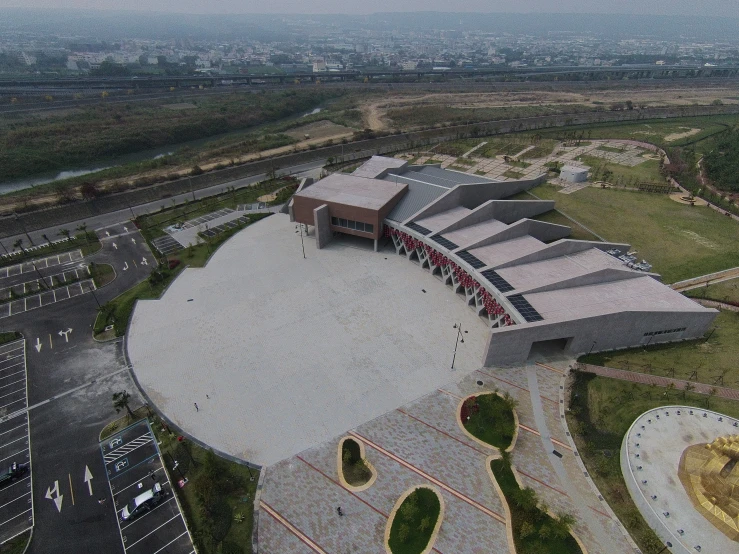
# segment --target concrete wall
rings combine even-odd
[[[437,234],[442,234],[474,225],[493,219],[509,224],[524,218],[535,216],[553,209],[555,202],[546,200],[491,200],[479,206],[465,216],[437,232]]]
[[[580,275],[543,286],[527,289],[518,289],[507,294],[509,295],[518,294],[529,294],[585,286],[642,277],[646,275],[641,272],[630,270],[624,266],[624,269],[610,268],[605,268]]]
[[[545,180],[545,174],[533,179],[496,183],[464,184],[458,185],[448,191],[424,208],[406,220],[404,224],[444,212],[459,206],[463,206],[472,210],[491,200],[498,200],[532,188]]]
[[[329,205],[324,204],[313,210],[313,224],[315,228],[315,235],[317,248],[321,249],[327,245],[331,241],[332,235],[330,224]]]
[[[484,366],[510,365],[524,363],[534,342],[559,339],[570,339],[565,352],[573,356],[594,352],[636,347],[645,344],[648,337],[644,337],[644,333],[675,328],[687,327],[685,332],[671,335],[655,335],[649,344],[654,344],[701,337],[705,334],[719,312],[715,310],[688,312],[623,312],[561,322],[550,322],[544,321],[494,329],[484,356]]]
[[[569,255],[588,250],[594,247],[604,250],[613,248],[617,248],[623,251],[628,250],[629,245],[609,243],[605,243],[567,239],[563,239],[550,244],[546,248],[507,262],[495,266],[496,269],[509,267],[523,264],[536,262],[562,256]]]
[[[93,201],[82,202],[21,215],[23,223],[29,231],[37,230],[120,210],[133,206],[162,199],[166,197],[212,186],[290,166],[331,157],[344,161],[368,158],[373,155],[381,155],[402,150],[416,148],[456,139],[504,134],[512,132],[605,122],[642,120],[739,113],[739,105],[719,106],[676,106],[638,110],[610,111],[530,117],[486,122],[413,132],[331,146],[258,161],[160,185],[156,185],[133,191],[104,197]],[[5,214],[0,220],[0,238],[23,233],[23,229],[10,214]]]
[[[477,248],[529,235],[543,242],[547,242],[568,237],[571,232],[570,227],[561,225],[527,219],[522,219],[497,233],[489,236],[476,242],[466,245],[463,249],[470,249]]]

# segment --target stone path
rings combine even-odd
[[[387,518],[400,495],[414,485],[436,486],[445,500],[445,515],[433,552],[440,554],[458,554],[508,551],[504,507],[492,484],[486,466],[486,459],[497,450],[474,441],[460,427],[455,418],[461,402],[468,396],[498,389],[509,392],[517,401],[520,429],[512,459],[525,486],[530,486],[553,511],[577,515],[575,531],[591,553],[632,553],[633,545],[623,537],[623,530],[588,480],[561,417],[562,390],[565,370],[548,365],[510,368],[482,368],[412,402],[267,468],[260,501],[259,552],[267,554],[288,552],[349,553],[381,553]],[[347,435],[364,444],[366,457],[377,471],[377,481],[365,491],[355,492],[342,487],[338,477],[337,452],[340,439]],[[339,517],[335,509],[340,506],[345,516]],[[562,458],[551,453],[556,449]]]
[[[687,384],[694,386],[693,392],[701,394],[709,395],[711,390],[715,390],[715,396],[735,400],[739,400],[739,390],[731,388],[714,386],[696,382],[653,375],[607,367],[579,363],[577,366],[578,370],[596,374],[604,377],[643,384],[654,385],[667,388],[671,384],[675,384],[675,391],[684,390]]]

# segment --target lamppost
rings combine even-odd
[[[303,224],[301,223],[298,225],[296,225],[296,233],[300,232],[301,241],[301,245],[304,259],[306,259],[305,251],[304,247],[303,230]],[[298,232],[298,226],[300,230]]]
[[[32,263],[32,265],[35,271],[48,290],[51,290],[51,288],[39,271],[36,266],[35,263]]]
[[[462,323],[458,324],[455,323],[453,327],[453,328],[458,329],[455,346],[452,364],[451,367],[452,371],[454,368],[454,364],[455,362],[457,349],[460,342],[464,343],[464,340],[462,336],[461,338],[462,332],[462,328],[461,324]]]
[[[588,354],[592,353],[592,352],[594,348],[597,343],[597,341],[593,341],[593,342],[589,351]]]
[[[23,230],[24,233],[27,237],[29,241],[32,246],[36,246],[35,245],[28,232],[21,218],[19,218],[18,214],[14,212],[14,216],[16,221],[20,225]]]

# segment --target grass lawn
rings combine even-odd
[[[506,170],[502,175],[509,178],[514,179],[520,179],[524,178],[524,174],[520,172],[513,170]]]
[[[635,506],[625,485],[620,466],[619,454],[623,437],[631,424],[641,414],[650,409],[661,406],[678,404],[706,408],[707,396],[675,391],[605,378],[577,372],[572,387],[570,409],[567,414],[569,428],[574,438],[582,459],[599,490],[645,554],[658,554],[664,546],[648,526]],[[739,402],[715,397],[710,400],[710,409],[726,414],[735,418],[739,417]]]
[[[122,336],[125,332],[136,300],[143,299],[158,299],[166,288],[186,265],[193,267],[204,267],[211,255],[225,242],[235,234],[250,224],[270,215],[271,214],[249,214],[246,224],[224,231],[208,241],[189,247],[179,253],[179,259],[169,258],[170,263],[179,262],[171,269],[165,266],[158,269],[158,276],[149,278],[126,291],[103,306],[96,319],[94,326],[94,332],[96,336],[104,332],[104,328],[109,325],[114,325],[115,331],[115,336]]]
[[[17,332],[2,332],[0,335],[0,345],[20,339],[23,336]]]
[[[514,541],[518,554],[574,554],[581,553],[581,549],[575,540],[566,529],[570,526],[563,526],[532,503],[527,505],[509,464],[502,459],[491,460],[491,468],[498,484],[507,500],[511,513]],[[528,489],[528,498],[535,499],[532,489]]]
[[[132,411],[133,411],[133,417],[126,413],[120,418],[110,423],[104,427],[100,434],[99,440],[101,441],[121,430],[149,416],[151,412],[147,406],[142,406]]]
[[[618,164],[595,156],[581,155],[577,159],[595,170],[600,169],[598,172],[599,178],[602,178],[603,170],[606,169],[612,172],[609,182],[626,185],[632,181],[654,183],[652,182],[665,183],[665,179],[659,172],[659,160],[646,160],[638,165],[633,167]]]
[[[694,298],[703,298],[726,302],[730,302],[739,303],[739,278],[736,278],[718,283],[700,287],[685,292],[684,295]]]
[[[543,158],[551,155],[555,147],[559,141],[551,139],[543,139],[531,143],[536,146],[535,147],[519,156],[520,159],[534,159]]]
[[[354,486],[361,486],[368,482],[373,474],[365,464],[362,458],[359,444],[352,439],[346,439],[342,444],[342,473],[347,483]]]
[[[599,241],[598,237],[597,237],[587,230],[566,218],[563,214],[556,210],[550,210],[550,211],[532,218],[535,220],[567,226],[571,228],[571,233],[569,238],[577,240],[584,240]],[[531,197],[527,195],[526,197],[520,199],[531,199]]]
[[[393,554],[419,554],[426,548],[440,513],[440,504],[436,493],[426,487],[422,487],[417,489],[406,498],[394,517],[390,532],[389,545]]]
[[[697,381],[712,385],[721,384],[716,380],[723,375],[724,386],[739,388],[739,313],[722,310],[714,322],[715,331],[709,333],[708,340],[702,339],[672,344],[658,345],[612,352],[607,352],[588,355],[578,358],[581,362],[665,376],[673,376],[672,369],[675,378],[687,380],[697,370]]]
[[[114,280],[115,274],[113,267],[108,264],[100,264],[90,263],[90,272],[95,284],[95,288],[101,288]]]
[[[24,553],[29,542],[30,536],[30,530],[29,532],[25,532],[8,542],[1,545],[0,548],[0,554],[22,554]]]
[[[654,266],[654,270],[663,276],[664,282],[669,283],[739,266],[739,225],[734,221],[706,207],[693,207],[675,202],[666,195],[623,190],[588,187],[568,195],[558,193],[555,187],[541,184],[530,191],[541,199],[555,200],[559,210],[574,218],[609,241],[629,243],[638,252],[637,257],[645,259]]]
[[[474,436],[484,442],[502,450],[509,447],[513,438],[515,430],[515,422],[513,413],[514,401],[508,396],[502,397],[497,394],[486,394],[470,398],[462,405],[461,418],[466,430]]]
[[[174,487],[191,531],[199,554],[248,554],[252,552],[253,504],[260,472],[244,465],[221,458],[189,441],[179,442],[176,435],[167,431],[159,420],[155,419],[152,426],[160,445],[164,461],[173,480],[177,480],[183,475],[189,480],[184,488]],[[171,460],[178,460],[178,469],[173,469]]]

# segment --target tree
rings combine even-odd
[[[23,246],[23,240],[21,237],[14,242],[13,247],[15,249],[20,248],[24,253],[26,252]]]
[[[84,236],[86,243],[89,243],[89,241],[87,233],[87,223],[83,223],[77,226],[77,230],[84,234]]]
[[[63,229],[60,229],[58,233],[59,235],[65,237],[66,239],[70,239],[70,231],[67,229]]]
[[[535,491],[529,487],[518,489],[513,495],[512,502],[525,511],[530,511],[536,508],[537,504],[537,497]]]
[[[42,235],[43,239],[47,241],[49,245],[51,245],[51,241],[47,235],[45,234]]]
[[[527,537],[533,534],[536,530],[533,524],[527,520],[522,522],[522,523],[519,529],[519,535],[521,539],[525,539]]]
[[[113,405],[117,414],[124,408],[132,419],[134,415],[129,405],[130,399],[130,394],[126,390],[122,390],[124,391],[117,392],[112,395]]]

